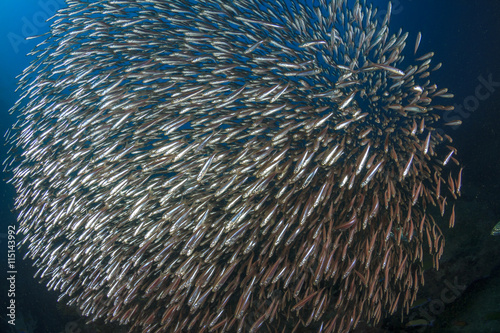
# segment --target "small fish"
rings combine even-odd
[[[423,61],[429,59],[434,56],[434,52],[430,52],[416,59],[416,61]]]
[[[448,122],[443,125],[447,126],[457,126],[462,124],[462,120],[454,120],[449,122]]]
[[[424,326],[422,327],[429,326],[430,326],[430,324],[427,320],[423,319],[414,319],[416,320],[412,320],[405,324],[407,325],[404,326],[409,327],[419,327]]]
[[[339,107],[339,110],[343,110],[344,109],[350,104],[354,97],[356,93],[356,90],[353,90],[348,96],[342,103]]]
[[[419,32],[416,39],[414,51],[414,54],[416,54],[421,41],[421,36],[422,38],[421,32]]]

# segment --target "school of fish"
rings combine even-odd
[[[346,0],[317,1],[213,0],[67,0],[67,6],[53,17],[50,30],[30,54],[34,60],[19,78],[22,96],[12,109],[19,119],[7,136],[12,148],[5,166],[11,170],[23,248],[39,269],[36,275],[70,305],[76,305],[89,319],[123,324],[138,332],[305,332],[348,332],[364,321],[373,325],[397,310],[409,310],[423,281],[423,253],[429,251],[437,268],[444,244],[442,232],[427,208],[434,205],[442,216],[460,193],[462,172],[451,139],[441,128],[460,125],[460,120],[444,124],[439,115],[454,108],[448,102],[453,95],[429,80],[431,73],[442,65],[433,63],[434,52],[420,52],[421,33],[410,39],[405,31],[390,32],[391,3],[384,14],[364,1],[347,4]],[[446,214],[452,227],[456,216],[454,206]]]

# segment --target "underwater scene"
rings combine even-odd
[[[0,198],[1,314],[0,333],[203,332],[356,333],[419,332],[500,332],[500,1],[358,0],[3,0],[0,4],[0,155],[1,167]]]

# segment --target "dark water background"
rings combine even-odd
[[[457,202],[456,228],[449,230],[443,226],[447,242],[439,274],[430,269],[426,272],[426,284],[420,293],[420,304],[403,317],[403,324],[400,313],[385,321],[379,329],[359,327],[358,332],[408,332],[425,331],[448,332],[500,332],[500,236],[490,236],[491,229],[500,219],[500,9],[500,0],[473,1],[459,0],[393,0],[393,15],[391,19],[391,31],[395,32],[401,27],[410,34],[405,52],[412,56],[415,37],[418,31],[422,32],[421,54],[433,50],[436,54],[432,63],[443,62],[442,69],[432,73],[432,80],[442,87],[448,87],[455,96],[457,111],[449,115],[450,119],[462,119],[464,124],[455,130],[447,128],[447,133],[455,139],[453,146],[458,149],[458,157],[464,167],[462,197]],[[93,332],[107,329],[85,324],[76,311],[56,302],[57,296],[32,278],[35,271],[29,261],[22,261],[23,249],[16,255],[16,313],[19,324],[15,327],[7,326],[7,244],[6,240],[7,226],[16,224],[15,214],[12,210],[15,190],[4,181],[10,176],[2,172],[0,182],[0,301],[0,332]],[[48,31],[50,24],[44,21],[65,4],[62,0],[0,0],[0,133],[4,134],[16,119],[7,112],[17,99],[15,76],[28,66],[30,59],[26,55],[41,39],[25,41],[25,36],[38,35]],[[0,161],[5,160],[7,149],[0,138]],[[383,10],[387,7],[387,0],[372,1]],[[20,318],[32,323],[32,328],[20,326]],[[443,220],[440,225],[446,226],[448,222]],[[419,327],[423,320],[428,323]]]

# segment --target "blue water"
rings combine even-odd
[[[491,229],[500,219],[500,40],[500,1],[486,0],[477,2],[461,0],[393,0],[393,15],[391,19],[391,29],[394,33],[400,28],[410,33],[406,50],[411,59],[413,51],[413,44],[418,31],[422,31],[421,54],[431,51],[435,52],[433,63],[443,62],[442,69],[432,73],[432,81],[454,93],[457,112],[447,115],[450,119],[461,119],[464,124],[457,129],[446,129],[454,139],[453,145],[458,149],[458,156],[464,166],[463,198],[456,204],[465,207],[457,218],[456,227],[450,234],[447,244],[451,252],[445,259],[454,274],[440,280],[431,278],[429,283],[436,283],[435,293],[440,294],[440,281],[469,273],[463,262],[463,258],[470,258],[469,268],[479,270],[483,276],[487,278],[500,266],[500,236],[495,239],[489,235]],[[42,39],[24,40],[29,36],[38,35],[49,31],[50,23],[45,21],[64,5],[63,0],[1,0],[0,5],[0,135],[4,133],[16,120],[7,112],[20,95],[15,92],[16,78],[29,64],[30,58],[25,55]],[[86,326],[76,313],[56,303],[57,296],[31,278],[34,272],[28,261],[21,261],[22,254],[17,253],[18,268],[16,297],[18,314],[23,313],[27,322],[30,315],[36,323],[34,332],[91,332],[93,328]],[[0,234],[1,290],[0,331],[11,328],[5,324],[7,287],[5,283],[7,250],[6,236],[7,226],[15,224],[15,215],[12,211],[14,190],[4,182],[9,174],[2,173],[0,181]],[[452,305],[447,305],[435,318],[434,325],[446,325],[442,332],[455,331],[481,332],[484,328],[477,326],[488,312],[500,311],[500,295],[496,302],[482,301],[488,308],[462,313],[454,314]],[[472,297],[481,304],[478,294],[473,293],[477,278],[469,282],[469,301]],[[0,161],[5,159],[7,150],[2,136],[0,147]],[[387,6],[387,0],[372,1],[384,11]],[[381,332],[397,331],[392,325],[386,324]],[[486,283],[491,293],[497,295],[498,291],[494,285]],[[425,298],[433,299],[433,295],[421,295]],[[17,331],[29,331],[19,327]],[[462,252],[453,249],[462,248]],[[426,330],[436,329],[430,326]]]

